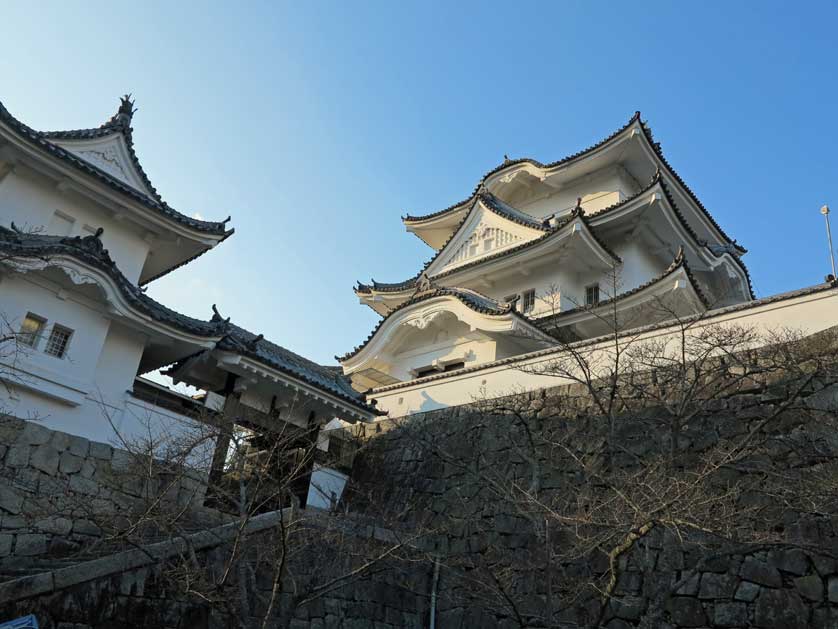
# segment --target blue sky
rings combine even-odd
[[[378,316],[358,303],[351,289],[356,280],[397,281],[411,276],[433,252],[401,226],[399,215],[429,213],[467,197],[482,174],[509,156],[554,160],[592,144],[625,123],[635,110],[641,110],[669,159],[725,229],[751,251],[745,256],[759,297],[820,282],[830,268],[820,205],[831,202],[838,230],[838,4],[750,2],[652,3],[347,2],[241,3],[5,2],[0,99],[13,114],[37,129],[95,127],[114,113],[121,93],[133,92],[139,109],[134,121],[136,150],[162,197],[179,210],[213,220],[232,214],[236,235],[192,264],[152,284],[150,295],[183,312],[208,319],[213,301],[237,323],[323,363],[364,340]]]

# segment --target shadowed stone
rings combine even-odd
[[[69,436],[69,441],[67,450],[72,454],[80,457],[84,457],[88,456],[90,442],[84,438],[72,435]]]
[[[5,458],[5,465],[9,467],[26,467],[29,463],[29,459],[31,448],[27,445],[15,445],[10,447]]]
[[[718,602],[715,604],[713,620],[715,626],[722,627],[746,627],[748,619],[747,608],[747,604],[739,602]]]
[[[89,447],[89,455],[93,458],[105,460],[109,460],[112,458],[113,448],[106,444],[98,442],[90,442]]]
[[[42,445],[48,442],[54,433],[49,429],[39,424],[28,421],[26,421],[23,429],[18,436],[16,440],[16,444],[21,445]]]
[[[819,575],[815,574],[802,577],[799,577],[794,580],[795,586],[799,593],[806,599],[814,601],[821,601],[823,598],[823,583]]]
[[[707,624],[707,619],[702,605],[697,599],[690,597],[673,597],[668,602],[667,607],[672,620],[677,625],[683,627],[700,627]]]
[[[756,602],[754,622],[755,626],[770,629],[807,629],[809,611],[797,593],[784,590],[764,589],[760,594]]]
[[[64,474],[73,474],[79,472],[82,468],[84,461],[84,459],[71,453],[69,450],[61,453],[60,457],[59,468],[60,472]]]
[[[740,574],[743,579],[769,587],[778,588],[782,586],[782,579],[778,570],[764,562],[757,560],[752,557],[748,557],[744,561],[740,570]]]
[[[40,445],[35,448],[30,457],[30,465],[35,468],[51,476],[55,475],[58,469],[60,455],[56,449],[49,445]]]
[[[831,577],[828,581],[828,599],[830,603],[838,603],[838,577]]]
[[[2,510],[15,515],[20,513],[23,502],[23,498],[11,489],[7,487],[0,485],[0,510]]]
[[[19,534],[16,540],[14,552],[15,556],[32,556],[45,554],[47,547],[47,536],[40,534]]]

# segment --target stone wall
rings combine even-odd
[[[679,437],[679,454],[687,463],[720,445],[755,431],[761,440],[747,469],[722,469],[717,492],[739,491],[735,504],[748,513],[772,523],[771,531],[758,530],[739,545],[686,530],[659,527],[635,543],[630,551],[618,558],[616,586],[601,616],[597,604],[603,597],[581,590],[576,600],[563,601],[554,620],[561,627],[603,626],[609,629],[704,627],[762,627],[768,629],[838,628],[838,519],[834,513],[809,513],[783,502],[814,475],[827,491],[835,491],[837,441],[834,387],[806,401],[806,410],[783,413],[777,421],[762,424],[779,406],[769,386],[713,402],[712,411],[690,422]],[[586,481],[552,438],[573,429],[572,443],[581,457],[595,450],[605,439],[603,420],[581,405],[578,413],[567,409],[574,388],[566,388],[522,394],[502,402],[507,412],[485,405],[462,406],[385,422],[367,433],[347,495],[351,509],[373,512],[384,509],[405,524],[435,532],[430,552],[442,561],[438,624],[442,628],[542,626],[546,601],[545,534],[524,510],[490,485],[507,479],[525,488],[536,482],[544,503]],[[639,460],[668,451],[669,443],[653,408],[619,422],[613,466],[629,469]],[[610,565],[604,552],[549,567],[555,586],[601,580]],[[774,498],[743,489],[758,474],[788,474],[788,485]],[[487,566],[500,575],[505,592],[490,592]],[[510,409],[525,419],[530,432],[517,428]],[[554,530],[552,543],[560,545],[569,538]],[[503,599],[508,594],[518,612]]]
[[[35,422],[0,416],[0,569],[4,563],[13,563],[21,558],[65,554],[77,551],[102,536],[102,525],[117,526],[118,513],[135,508],[164,486],[169,500],[180,505],[193,505],[200,511],[205,488],[198,473],[181,475],[169,486],[163,477],[156,478],[154,484],[136,473],[137,458],[127,452],[108,445],[50,429]]]

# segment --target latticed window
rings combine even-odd
[[[66,354],[73,331],[70,329],[56,324],[54,325],[44,350],[48,354],[62,359]]]
[[[526,291],[522,295],[522,312],[526,313],[530,312],[534,309],[535,301],[535,289],[531,289]]]
[[[593,284],[585,287],[585,302],[586,306],[592,306],[598,304],[600,300],[600,292],[598,284]]]
[[[37,345],[44,328],[46,324],[46,320],[30,312],[26,316],[23,321],[20,330],[18,341],[23,344],[33,347]]]

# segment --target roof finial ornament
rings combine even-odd
[[[676,254],[674,262],[677,264],[679,264],[684,261],[684,256],[685,256],[683,244],[681,245],[680,245],[678,250]]]
[[[572,213],[577,216],[582,216],[586,213],[582,205],[582,197],[577,197],[577,201]]]
[[[222,322],[228,325],[230,321],[230,317],[224,319],[221,315],[216,305],[217,304],[212,304],[213,316],[211,320],[213,322]]]
[[[417,281],[415,294],[431,290],[435,288],[430,278],[424,270],[420,275]]]
[[[264,338],[264,334],[259,334],[248,342],[247,344],[250,349],[255,349],[259,342],[263,340]]]
[[[504,162],[505,164],[511,161],[508,155],[509,154],[504,154]]]
[[[653,175],[651,182],[653,183],[657,181],[661,178],[661,170],[659,164],[656,168],[655,172]]]
[[[131,94],[126,94],[120,98],[120,106],[115,116],[113,117],[112,122],[123,127],[130,127],[130,125],[133,115],[137,110],[134,106],[134,102]]]

